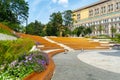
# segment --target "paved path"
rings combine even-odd
[[[5,34],[0,33],[0,40],[16,40],[17,38],[16,37]]]
[[[95,51],[90,51],[86,52],[83,54],[79,54],[77,57],[82,61],[86,63],[96,67],[99,68],[109,71],[117,73],[120,73],[120,51],[118,50],[93,50]]]
[[[57,55],[53,57],[54,61],[55,61],[56,67],[55,73],[52,79],[53,80],[120,80],[120,74],[111,72],[98,68],[95,67],[85,63],[81,61],[77,58],[77,55],[80,54],[80,51],[76,51],[74,52],[69,52],[66,54],[62,53]],[[82,52],[81,54],[83,54]]]

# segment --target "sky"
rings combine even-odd
[[[47,24],[45,23],[49,22],[50,15],[54,12],[62,11],[60,12],[62,12],[66,10],[74,10],[84,6],[86,6],[95,2],[100,1],[98,0],[26,0],[27,3],[28,1],[29,7],[29,14],[28,23],[33,22],[36,20],[37,20],[43,23],[43,24]]]

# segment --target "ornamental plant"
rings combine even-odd
[[[49,63],[48,55],[45,53],[37,51],[33,52],[30,52],[29,55],[25,54],[25,53],[18,58],[18,59],[7,65],[5,65],[4,70],[3,68],[0,72],[0,80],[20,80],[27,76],[28,75],[33,72],[40,72],[44,71],[47,67],[47,66]]]

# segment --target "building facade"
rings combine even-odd
[[[73,14],[74,22],[74,28],[81,26],[90,27],[94,28],[93,29],[93,31],[92,35],[98,35],[102,34],[111,36],[112,32],[112,29],[116,29],[116,33],[120,33],[120,0],[101,0],[91,5],[89,5],[85,7],[78,9],[74,10],[73,12],[74,16]],[[102,26],[101,31],[100,33],[100,26]]]

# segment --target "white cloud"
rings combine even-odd
[[[58,3],[61,4],[68,4],[68,0],[58,0]]]
[[[53,3],[56,3],[62,5],[64,7],[68,7],[69,0],[52,0]]]

